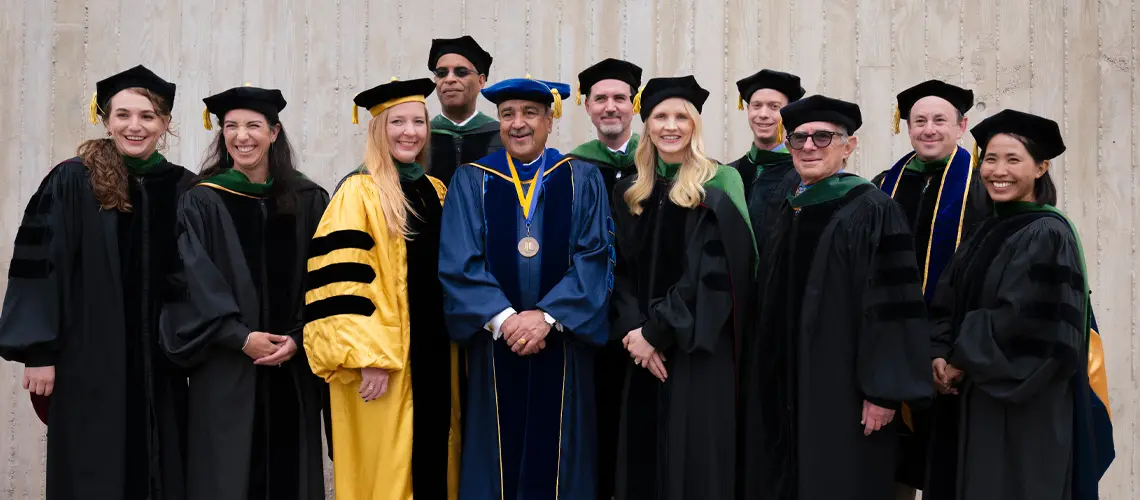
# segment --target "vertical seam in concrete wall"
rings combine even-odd
[[[370,19],[372,2],[366,0],[363,2],[364,8],[363,16],[364,24],[364,45],[362,49],[364,61],[363,67],[363,71],[365,82],[351,82],[358,85],[363,85],[363,88],[370,88],[372,80],[369,70],[372,65],[369,52],[370,42],[370,30],[369,23]],[[465,13],[461,15],[461,30],[465,23]]]
[[[1136,118],[1140,112],[1136,98],[1138,81],[1137,73],[1140,69],[1138,65],[1136,49],[1138,45],[1136,39],[1140,36],[1137,32],[1137,1],[1131,1],[1130,6],[1132,38],[1131,67],[1131,116],[1133,116],[1130,141],[1135,159],[1139,131],[1136,126],[1137,122]],[[1140,311],[1134,306],[1131,312],[1130,325],[1132,334],[1130,338],[1131,363],[1130,370],[1132,385],[1129,392],[1131,401],[1129,405],[1135,413],[1137,398],[1135,368],[1137,361],[1137,332],[1139,327]],[[1129,434],[1134,439],[1130,447],[1133,470],[1128,471],[1130,498],[1136,498],[1136,478],[1133,474],[1137,461],[1136,430],[1136,414],[1133,413]],[[1130,209],[1135,215],[1137,200],[1140,194],[1137,188],[1137,174],[1140,166],[1134,163],[1131,170],[1131,184]],[[1131,304],[1137,304],[1140,299],[1137,269],[1132,268]],[[1137,260],[1137,227],[1134,223],[1131,232],[1131,262],[1134,267]]]
[[[1069,136],[1069,108],[1068,101],[1070,82],[1070,72],[1068,71],[1070,59],[1069,56],[1069,18],[1068,14],[1069,6],[1069,2],[1063,2],[1062,11],[1063,37],[1062,41],[1063,55],[1062,53],[1063,60],[1062,65],[1066,69],[1061,77],[1062,79],[1062,105],[1060,125],[1064,135]],[[1070,200],[1069,191],[1070,182],[1069,181],[1071,169],[1067,168],[1062,174],[1062,187],[1063,199]]]
[[[549,0],[530,0],[526,2],[525,12],[524,49],[524,71],[528,73],[532,71],[530,59],[532,42],[531,39],[531,10],[530,6],[532,1],[551,1]],[[539,78],[548,78],[546,75],[539,75]]]
[[[1001,79],[999,76],[1002,71],[1001,60],[1001,6],[1002,0],[995,0],[994,17],[994,64],[995,72],[999,74],[994,75],[995,81],[995,85],[997,95],[994,97],[995,111],[1002,109],[1001,106],[1001,95],[1007,91],[1001,87]]]
[[[1028,14],[1028,27],[1029,39],[1027,48],[1029,53],[1029,72],[1030,80],[1028,84],[1031,89],[1036,85],[1038,81],[1036,77],[1036,68],[1034,63],[1035,55],[1035,25],[1034,18],[1039,14],[1036,9],[1030,8]],[[1028,94],[1028,112],[1035,112],[1037,109],[1034,102],[1034,92],[1030,91]]]
[[[722,152],[720,160],[724,162],[728,162],[731,154],[729,147],[729,122],[730,106],[727,104],[733,100],[730,97],[731,77],[728,76],[729,66],[729,53],[730,35],[729,22],[730,10],[726,4],[723,10],[721,35],[722,43],[722,66],[725,73],[722,79],[722,94],[724,97],[721,104],[722,110],[721,114],[722,118]],[[696,16],[695,0],[694,1],[694,20]]]
[[[1098,68],[1097,81],[1098,93],[1098,101],[1095,111],[1097,115],[1097,144],[1096,179],[1105,179],[1103,162],[1104,156],[1100,141],[1103,136],[1104,125],[1100,112],[1105,95],[1104,88],[1104,80]],[[1096,56],[1098,60],[1098,65],[1104,64],[1104,39],[1101,29],[1100,12],[1102,0],[1098,0],[1096,4],[1097,36],[1097,49]],[[1099,236],[1096,240],[1096,276],[1100,276],[1102,260],[1102,240]],[[1103,212],[1097,201],[1096,219],[1096,226],[1093,234],[1099,234]],[[1104,199],[1100,193],[1104,186],[1104,182],[1096,182],[1095,201]],[[1086,275],[1086,280],[1090,278]]]

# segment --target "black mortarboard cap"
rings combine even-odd
[[[709,92],[700,86],[694,76],[688,75],[681,77],[672,77],[654,78],[648,81],[635,100],[634,111],[639,113],[643,122],[647,120],[654,107],[667,99],[676,97],[685,99],[692,103],[699,113],[703,110],[703,105],[709,96]]]
[[[964,114],[974,105],[974,92],[939,80],[929,80],[918,84],[901,92],[897,96],[897,103],[901,119],[907,120],[912,107],[919,100],[925,97],[932,96],[939,97],[947,101],[960,112]]]
[[[797,127],[806,123],[820,121],[833,123],[844,127],[848,134],[853,134],[862,124],[860,107],[856,104],[816,94],[799,100],[780,109],[783,125],[789,132],[794,131]]]
[[[207,130],[211,130],[209,114],[217,115],[220,124],[224,119],[225,114],[234,109],[247,109],[263,114],[270,123],[279,123],[279,112],[285,108],[287,103],[279,89],[266,89],[247,85],[240,87],[235,87],[203,99],[206,106],[206,110],[203,115],[204,125]]]
[[[1014,134],[1028,139],[1034,142],[1045,157],[1037,160],[1048,160],[1056,157],[1063,153],[1066,149],[1059,126],[1055,121],[1035,115],[1014,110],[1006,109],[981,121],[971,129],[971,133],[980,149],[985,149],[991,139],[998,134]]]
[[[631,89],[630,98],[636,94],[641,84],[642,68],[632,63],[623,60],[608,58],[584,70],[578,74],[578,85],[575,100],[577,104],[581,104],[581,95],[588,95],[593,85],[603,80],[612,79],[621,81],[630,85]]]
[[[108,108],[111,98],[121,91],[130,88],[143,88],[155,93],[167,101],[172,110],[176,92],[176,84],[165,81],[143,65],[139,65],[99,81],[96,85],[96,92],[92,97],[89,113],[91,122],[96,123],[98,110],[109,112]]]
[[[435,90],[435,84],[430,78],[423,78],[411,80],[399,80],[394,78],[388,83],[379,85],[361,92],[354,97],[353,123],[358,123],[357,107],[361,107],[369,110],[370,114],[374,117],[387,109],[400,103],[413,101],[426,102],[426,98]]]
[[[492,56],[486,51],[470,36],[465,35],[459,38],[447,39],[433,39],[429,53],[428,66],[429,70],[435,71],[438,60],[444,55],[454,53],[467,58],[473,65],[478,73],[489,76],[489,69],[493,60]]]
[[[766,69],[762,70],[752,75],[737,81],[738,97],[738,109],[742,109],[756,91],[760,89],[769,88],[783,93],[787,98],[789,103],[799,100],[806,92],[801,85],[801,81],[798,76],[788,73]]]

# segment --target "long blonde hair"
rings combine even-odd
[[[379,190],[381,208],[390,232],[408,238],[412,234],[408,222],[408,216],[418,216],[404,195],[396,166],[389,147],[389,139],[386,125],[390,109],[382,112],[369,122],[364,158],[364,165]],[[424,117],[428,124],[428,133],[423,147],[415,161],[425,168],[428,163],[428,153],[430,149],[430,122],[425,104],[424,109]]]
[[[693,130],[688,150],[669,193],[669,199],[678,206],[688,208],[696,208],[703,200],[706,193],[703,185],[714,177],[719,166],[707,157],[702,139],[703,123],[700,114],[692,103],[685,101],[685,109],[693,123]],[[651,195],[656,177],[656,168],[658,156],[657,149],[651,139],[648,122],[646,123],[635,154],[635,163],[638,175],[636,180],[623,196],[632,214],[639,216],[642,212],[642,203]]]

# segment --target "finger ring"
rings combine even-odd
[[[517,342],[517,344],[521,345],[525,345],[527,343],[527,339],[525,338],[520,338]]]
[[[641,361],[639,360],[635,360],[635,365],[640,366],[641,366]]]

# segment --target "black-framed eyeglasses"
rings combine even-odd
[[[436,78],[446,78],[449,73],[453,73],[458,78],[464,78],[476,73],[475,70],[467,67],[459,66],[454,68],[440,67],[436,68],[433,73]]]
[[[840,132],[820,131],[816,131],[811,134],[803,133],[793,133],[788,135],[786,141],[788,146],[793,149],[799,150],[803,149],[807,140],[810,136],[814,145],[818,148],[827,148],[832,142],[834,137],[838,137],[846,135]]]

